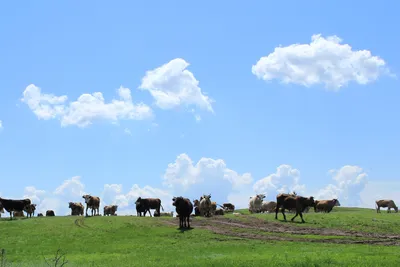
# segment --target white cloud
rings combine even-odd
[[[364,189],[368,182],[368,175],[364,172],[362,168],[358,166],[345,165],[341,168],[337,170],[330,170],[329,173],[332,177],[335,182],[334,184],[329,184],[324,188],[320,190],[316,196],[317,199],[329,199],[336,198],[340,200],[341,205],[348,206],[363,206],[360,198],[360,194]]]
[[[305,190],[305,185],[300,184],[300,171],[291,167],[290,165],[282,164],[277,169],[275,173],[271,174],[266,177],[259,180],[254,183],[253,188],[254,192],[259,193],[263,193],[267,196],[271,196],[275,197],[279,193],[289,193],[295,191],[299,194],[304,194]]]
[[[91,94],[83,94],[75,101],[67,103],[68,97],[65,95],[61,96],[57,96],[50,94],[41,93],[41,89],[33,84],[29,84],[23,93],[22,102],[26,103],[38,118],[46,120],[51,119],[59,119],[62,126],[75,125],[79,127],[85,127],[99,120],[106,120],[115,123],[119,120],[142,120],[150,118],[153,116],[151,108],[143,103],[135,104],[132,102],[131,91],[127,88],[121,87],[117,90],[120,100],[113,99],[110,103],[106,103],[102,93],[98,92]]]
[[[3,128],[3,124],[1,119],[0,121],[0,130],[4,129]]]
[[[207,110],[213,112],[212,104],[214,101],[204,94],[199,86],[199,81],[194,77],[193,73],[186,69],[190,65],[184,59],[176,58],[161,66],[152,70],[147,71],[145,76],[143,78],[139,89],[148,90],[155,100],[155,104],[162,109],[171,109],[175,107],[183,105],[185,106],[194,105],[201,109]]]
[[[353,81],[363,85],[377,80],[380,75],[385,73],[389,75],[389,71],[384,60],[376,56],[372,56],[371,52],[367,50],[352,50],[351,46],[347,44],[341,44],[342,40],[336,36],[323,37],[319,34],[312,36],[312,40],[310,44],[294,44],[283,47],[276,47],[274,51],[268,55],[260,58],[258,62],[252,66],[252,73],[262,80],[269,81],[275,79],[280,80],[284,83],[290,83],[302,85],[308,87],[318,84],[324,84],[326,88],[337,92],[342,87]]]

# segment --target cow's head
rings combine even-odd
[[[341,206],[341,205],[338,199],[333,199],[334,203],[334,206]]]
[[[118,205],[112,205],[112,209],[115,213],[117,211],[118,207]]]
[[[260,199],[261,200],[262,200],[266,197],[265,194],[257,194],[256,197]]]
[[[305,202],[306,206],[309,206],[314,207],[315,205],[314,197],[313,196],[309,196],[311,197],[307,198]]]
[[[69,202],[69,208],[73,208],[75,204],[73,202]]]
[[[140,205],[142,200],[142,198],[140,197],[136,200],[135,204],[138,205]]]
[[[199,200],[195,199],[194,201],[193,199],[193,203],[194,207],[198,207],[199,205]]]
[[[205,193],[201,199],[202,200],[203,199],[210,200],[211,198],[211,194],[207,195]]]
[[[81,197],[85,199],[85,203],[88,203],[92,197],[93,196],[87,194],[85,195],[84,195]]]

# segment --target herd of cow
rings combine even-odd
[[[249,203],[249,213],[262,213],[266,212],[271,213],[275,212],[275,220],[280,210],[286,222],[285,210],[296,214],[291,220],[292,222],[298,215],[304,224],[303,214],[313,207],[315,212],[331,212],[334,206],[340,206],[339,199],[325,200],[315,200],[312,196],[308,197],[299,196],[294,192],[289,194],[281,193],[276,196],[276,201],[264,201],[265,194],[258,194],[250,198]],[[215,202],[211,201],[211,194],[201,196],[199,200],[195,199],[193,203],[187,198],[181,196],[172,198],[172,204],[175,208],[177,214],[176,216],[180,218],[179,223],[179,227],[190,227],[190,216],[200,216],[209,217],[215,215],[223,215],[227,212],[234,212],[235,206],[230,203],[223,203],[223,205],[219,205]],[[0,198],[0,217],[4,210],[10,213],[10,221],[14,217],[24,217],[24,211],[29,218],[34,215],[37,205],[32,203],[30,199],[17,200]],[[136,206],[137,216],[146,216],[147,211],[152,218],[150,210],[154,210],[154,217],[163,216],[173,216],[173,212],[160,212],[160,208],[164,211],[160,198],[143,198],[139,197],[135,202]],[[100,198],[86,194],[81,197],[85,200],[86,208],[86,216],[88,216],[88,210],[90,207],[92,216],[99,216]],[[380,212],[380,207],[387,208],[390,213],[392,208],[398,213],[398,208],[393,200],[376,200],[376,212]],[[68,202],[71,211],[71,215],[79,215],[83,216],[85,208],[81,202]],[[103,216],[115,216],[119,205],[109,205],[103,207]],[[55,216],[54,210],[46,210],[46,216]],[[44,216],[40,212],[37,217]]]

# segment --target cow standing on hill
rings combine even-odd
[[[190,228],[190,216],[193,210],[193,205],[188,198],[186,198],[179,196],[181,197],[174,197],[172,200],[173,202],[173,206],[177,207],[176,208],[176,212],[179,216],[179,227],[181,228],[185,227]]]
[[[377,200],[376,203],[376,207],[377,213],[380,213],[380,209],[381,207],[386,208],[388,208],[387,212],[389,213],[391,212],[390,209],[393,208],[397,214],[398,210],[398,208],[393,200]]]
[[[105,206],[103,210],[104,210],[103,213],[104,216],[109,216],[107,215],[115,216],[116,212],[118,208],[118,205],[108,205],[110,206]]]
[[[200,199],[199,208],[200,214],[201,216],[210,217],[212,213],[211,196],[211,194],[207,195],[203,195]]]
[[[307,206],[313,207],[314,205],[314,199],[312,196],[308,198],[291,194],[288,194],[282,193],[277,195],[276,200],[277,198],[277,204],[275,212],[275,219],[278,219],[277,216],[280,207],[282,207],[281,211],[284,217],[285,222],[286,220],[286,216],[284,210],[287,209],[291,209],[295,208],[296,209],[296,213],[294,217],[290,220],[293,221],[299,214],[302,222],[303,223],[305,222],[302,215],[303,212]]]
[[[12,212],[15,211],[23,211],[25,207],[31,204],[31,200],[29,199],[18,200],[6,199],[0,198],[0,202],[5,210],[10,213],[10,220],[12,220]]]
[[[47,210],[46,212],[46,216],[55,216],[55,212],[52,210]]]
[[[82,196],[85,200],[86,206],[86,216],[88,216],[87,210],[89,209],[87,208],[91,208],[92,217],[93,216],[95,216],[97,210],[97,215],[100,215],[99,210],[100,202],[100,198],[95,196],[93,196],[87,194]]]
[[[151,218],[152,216],[150,210],[150,209],[154,209],[158,212],[156,213],[160,213],[160,206],[163,212],[164,211],[163,207],[161,204],[161,200],[158,198],[143,198],[139,197],[136,201],[135,204],[140,206],[144,211],[144,217],[147,211],[148,211],[150,215]]]
[[[75,215],[79,216],[79,215],[83,216],[84,212],[84,205],[83,207],[82,203],[78,202],[69,202],[69,207],[71,210],[71,215],[73,216],[77,216]]]
[[[37,204],[36,206],[36,204],[31,204],[27,206],[24,209],[24,210],[27,214],[27,218],[29,216],[31,218],[33,214],[33,217],[36,209]]]
[[[334,206],[340,206],[340,201],[339,203],[338,199],[333,199],[331,200],[316,200],[314,204],[314,211],[317,212],[324,212],[328,213],[331,212]]]

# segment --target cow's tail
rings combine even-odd
[[[163,212],[164,210],[164,209],[162,205],[160,203],[160,206],[162,210]]]

